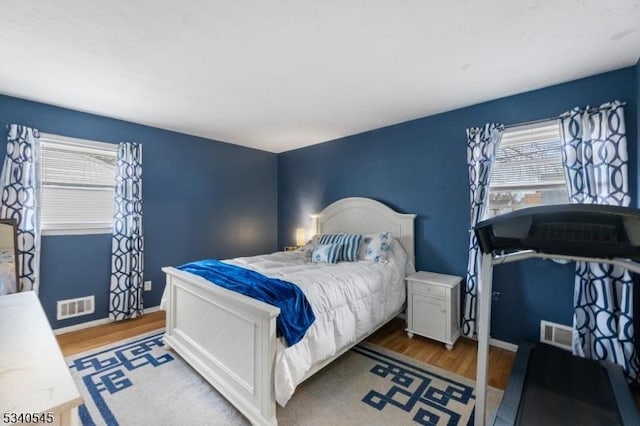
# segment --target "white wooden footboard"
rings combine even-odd
[[[276,344],[276,318],[280,312],[279,308],[250,298],[215,285],[202,278],[171,267],[165,267],[167,291],[167,321],[164,342],[181,356],[254,424],[277,424],[273,378]]]

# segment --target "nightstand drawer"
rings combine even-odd
[[[446,289],[443,287],[432,285],[427,284],[415,281],[410,281],[412,284],[412,292],[416,294],[420,294],[430,296],[443,298],[446,297]]]

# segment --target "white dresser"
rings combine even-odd
[[[0,296],[0,424],[38,424],[71,425],[79,423],[77,408],[83,401],[69,371],[38,298],[33,291]]]
[[[459,316],[461,277],[421,271],[407,277],[407,335],[411,338],[416,334],[446,343],[447,350],[451,350],[455,342],[460,335]]]

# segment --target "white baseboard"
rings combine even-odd
[[[492,338],[490,338],[489,344],[492,346],[507,350],[513,352],[517,352],[518,348],[518,345]]]
[[[53,330],[54,335],[58,335],[80,330],[105,324],[115,322],[115,320],[108,318],[99,319],[78,324],[70,326],[58,328]],[[160,310],[160,305],[148,308],[144,308],[144,313],[150,313],[155,312]]]
[[[517,352],[518,349],[518,345],[503,341],[494,338],[490,338],[489,341],[489,345],[492,346],[513,352]],[[477,336],[472,336],[474,337],[470,337],[471,340],[477,341]]]

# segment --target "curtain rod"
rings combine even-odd
[[[570,112],[567,112],[555,117],[551,117],[530,121],[507,125],[504,126],[504,129],[529,125],[536,124],[544,122],[557,120],[560,118],[565,118],[570,116]],[[607,106],[602,108],[589,108],[587,112],[593,113],[598,111],[610,109],[611,107]],[[628,102],[624,101],[619,104],[624,107]],[[584,109],[580,111],[585,112]]]

